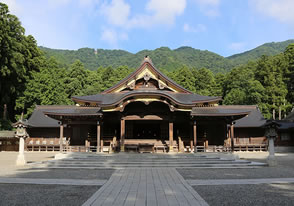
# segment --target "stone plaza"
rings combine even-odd
[[[16,166],[17,153],[11,152],[0,152],[0,190],[1,198],[0,205],[246,205],[250,204],[259,205],[292,205],[294,198],[294,166],[293,162],[294,154],[288,153],[276,153],[277,166],[271,167],[266,165],[267,152],[245,153],[239,153],[240,159],[236,158],[237,154],[224,153],[170,154],[135,154],[131,153],[107,154],[73,153],[66,154],[60,159],[53,159],[57,153],[49,152],[32,153],[26,152],[27,165],[23,166]]]

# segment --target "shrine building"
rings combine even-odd
[[[57,149],[75,151],[118,152],[122,151],[145,152],[186,152],[216,150],[231,151],[238,142],[234,139],[235,133],[234,124],[252,125],[239,134],[244,136],[244,132],[252,131],[264,141],[264,132],[260,127],[265,121],[256,106],[220,105],[221,97],[198,95],[184,88],[159,71],[153,64],[150,58],[146,56],[138,69],[112,87],[96,95],[71,97],[76,105],[50,106],[37,106],[34,112],[28,121],[28,132],[30,136],[26,142],[27,148],[36,147],[38,140],[38,149],[42,150],[42,145],[50,146],[55,145]]]

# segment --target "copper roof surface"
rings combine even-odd
[[[30,127],[59,127],[58,120],[56,120],[45,115],[44,112],[52,110],[63,109],[77,107],[73,105],[45,105],[43,106],[37,105],[32,114],[28,120],[28,123]]]
[[[237,107],[233,108],[226,106],[214,106],[212,107],[193,107],[192,110],[191,115],[194,116],[229,116],[242,115],[246,115],[250,113],[250,110],[246,109],[239,108]]]
[[[28,120],[28,125],[31,127],[59,127],[58,120],[56,120],[46,115],[46,114],[50,115],[61,116],[98,116],[103,114],[99,112],[101,111],[99,107],[80,107],[73,105],[45,105],[43,106],[37,105],[33,113],[29,119]]]
[[[194,107],[192,110],[191,115],[194,116],[216,116],[214,117],[221,116],[238,116],[243,115],[244,117],[237,120],[235,120],[235,124],[234,127],[239,128],[259,127],[263,126],[265,124],[266,120],[256,105],[220,105],[222,106],[210,107]]]
[[[100,116],[103,114],[99,111],[101,110],[100,107],[80,107],[76,106],[73,108],[66,108],[58,110],[56,110],[44,111],[45,115],[52,115],[69,116]]]
[[[178,104],[183,105],[194,105],[197,103],[205,102],[218,101],[222,99],[220,97],[208,96],[204,96],[196,94],[181,93],[177,93],[168,91],[154,90],[134,90],[136,91],[122,92],[118,93],[100,94],[85,96],[75,96],[71,98],[75,101],[79,101],[77,100],[88,102],[96,102],[101,106],[111,106],[117,104],[126,99],[130,97],[137,96],[146,96],[146,95],[150,96],[154,95],[155,96],[162,96],[167,98],[173,101]]]

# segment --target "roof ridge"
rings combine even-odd
[[[182,90],[188,93],[192,94],[194,93],[185,88],[180,85],[171,79],[154,66],[154,65],[150,57],[149,56],[145,56],[141,64],[136,70],[126,77],[113,86],[101,92],[101,94],[104,94],[113,90],[129,79],[134,76],[140,71],[143,69],[145,64],[149,64],[151,67],[151,69],[155,70],[158,74],[171,83]]]

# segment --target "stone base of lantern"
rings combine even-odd
[[[276,159],[274,155],[269,155],[267,159],[267,161],[268,165],[272,167],[277,165],[277,163]]]
[[[18,154],[16,162],[17,167],[18,166],[22,166],[26,165],[26,160],[24,154]]]

